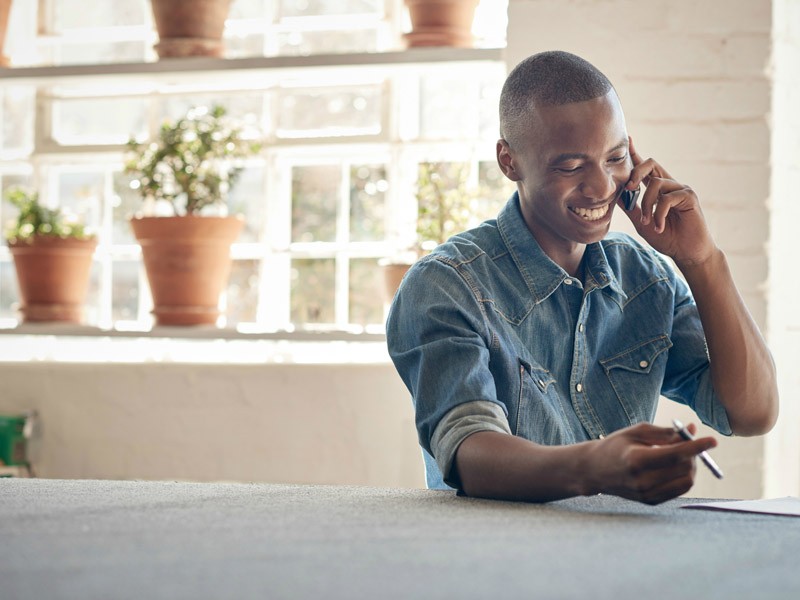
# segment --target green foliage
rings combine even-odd
[[[422,249],[429,250],[445,241],[453,235],[467,229],[474,224],[476,192],[468,189],[467,180],[469,174],[468,165],[463,163],[420,163],[417,192],[418,209],[417,232],[418,242]]]
[[[261,149],[258,142],[243,138],[242,127],[234,120],[227,116],[223,106],[213,105],[210,110],[205,107],[195,107],[189,110],[186,115],[175,122],[164,123],[160,129],[157,140],[141,144],[132,139],[128,143],[130,156],[126,163],[126,172],[135,176],[132,186],[139,191],[144,199],[169,201],[176,214],[194,214],[209,206],[223,204],[228,192],[237,181],[241,168],[237,163],[243,158],[256,154]]]
[[[19,213],[16,220],[6,232],[6,237],[9,241],[29,239],[36,235],[48,235],[62,237],[71,237],[83,239],[91,237],[85,230],[84,226],[67,218],[59,208],[51,209],[40,204],[37,192],[18,186],[7,189],[5,199],[18,209]]]

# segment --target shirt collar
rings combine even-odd
[[[569,277],[568,273],[546,255],[527,226],[522,216],[518,193],[515,192],[500,212],[497,221],[500,234],[528,288],[537,305],[548,297]],[[609,265],[601,242],[587,245],[584,258],[585,272],[585,289],[589,291],[594,288],[602,289],[619,296],[623,303],[626,296]]]

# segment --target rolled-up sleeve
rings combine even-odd
[[[476,401],[495,403],[502,414],[507,415],[507,408],[498,401],[494,378],[489,369],[489,332],[481,305],[470,285],[453,265],[429,256],[416,263],[405,277],[393,301],[387,321],[387,346],[396,368],[413,397],[416,424],[420,445],[438,459],[431,443],[438,424],[455,406]]]
[[[444,416],[435,429],[432,440],[432,453],[447,485],[460,489],[462,485],[457,475],[452,469],[456,453],[462,442],[472,434],[482,431],[492,431],[512,435],[505,412],[495,403],[484,401],[475,401],[458,405]]]

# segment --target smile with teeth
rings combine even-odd
[[[587,221],[594,221],[602,219],[608,212],[610,204],[606,204],[602,206],[593,209],[577,207],[568,207],[571,211]]]

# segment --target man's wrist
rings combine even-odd
[[[727,268],[727,261],[724,253],[720,248],[715,246],[713,250],[704,258],[696,259],[675,260],[675,264],[687,279],[696,276],[700,276],[716,272],[721,268]]]
[[[571,448],[575,453],[575,460],[573,461],[575,486],[572,490],[573,494],[583,496],[590,496],[598,494],[602,491],[596,476],[597,468],[592,462],[593,455],[597,450],[596,446],[597,442],[593,440],[572,445]]]

